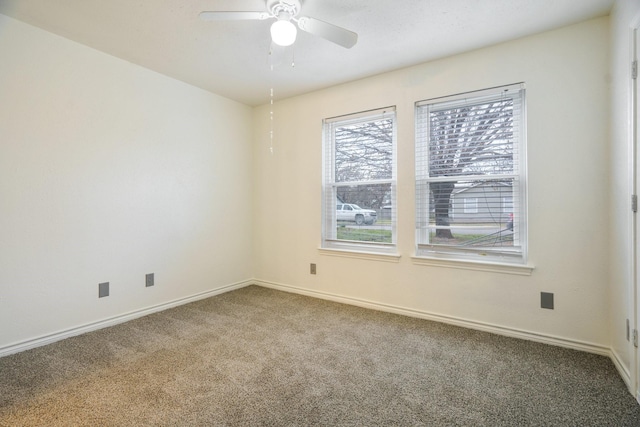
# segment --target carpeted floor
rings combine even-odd
[[[430,426],[640,426],[640,407],[629,394],[610,360],[601,356],[355,307],[252,286],[0,359],[0,426],[212,426],[235,425],[290,426],[326,425],[331,426],[421,425]]]

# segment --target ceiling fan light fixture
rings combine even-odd
[[[294,24],[290,20],[286,19],[279,19],[272,24],[270,30],[273,42],[278,45],[283,46],[290,46],[295,42],[297,34],[297,30]]]
[[[306,33],[320,37],[346,48],[352,48],[357,42],[358,38],[357,34],[342,27],[307,16],[300,16],[302,0],[263,0],[266,6],[264,10],[248,11],[204,11],[199,14],[200,19],[207,21],[236,20],[263,20],[276,18],[276,22],[272,24],[270,30],[273,44],[286,47],[295,43],[298,29]]]

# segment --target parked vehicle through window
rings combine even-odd
[[[354,204],[338,204],[336,210],[336,215],[337,221],[354,222],[358,225],[364,224],[369,225],[375,224],[377,218],[377,214],[375,210],[367,209],[363,209]]]

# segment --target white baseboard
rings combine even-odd
[[[610,356],[613,363],[628,389],[631,393],[633,395],[631,376],[629,369],[624,364],[616,351],[612,348],[610,351]]]
[[[27,340],[17,343],[8,345],[0,348],[0,357],[20,352],[45,345],[68,338],[100,329],[112,326],[157,312],[193,302],[227,292],[242,288],[253,284],[254,280],[248,280],[239,282],[171,301],[97,321]]]
[[[612,357],[611,349],[601,345],[529,331],[445,315],[407,308],[371,301],[324,292],[311,290],[273,282],[258,280],[254,280],[255,285],[279,290],[356,306],[413,317],[450,324],[476,330],[548,344],[578,350],[605,356]]]
[[[600,345],[502,326],[418,310],[324,292],[311,290],[278,283],[260,280],[246,280],[186,297],[90,323],[86,324],[5,346],[0,348],[0,357],[42,346],[71,337],[118,324],[164,310],[238,289],[254,284],[259,286],[371,309],[435,321],[487,332],[593,353],[610,357],[624,382],[631,392],[631,382],[630,373],[614,350]],[[640,392],[636,398],[640,404]]]

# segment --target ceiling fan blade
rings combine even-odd
[[[311,34],[321,37],[346,48],[352,48],[356,43],[358,38],[357,34],[351,31],[317,19],[308,17],[300,17],[298,20],[298,27],[302,30]]]
[[[237,20],[262,20],[266,19],[270,17],[269,13],[264,11],[204,11],[199,13],[199,18],[204,21],[214,21]]]

